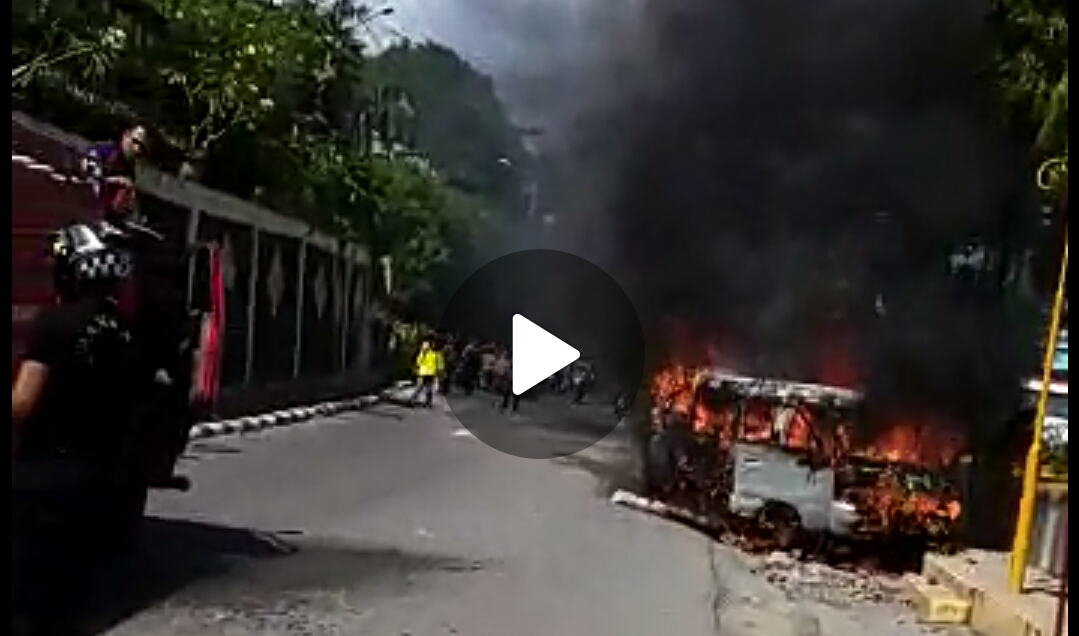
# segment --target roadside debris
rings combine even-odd
[[[715,521],[680,507],[621,490],[612,495],[611,503],[691,524],[710,532],[718,541],[737,550],[735,558],[745,564],[747,570],[775,591],[747,590],[739,592],[736,615],[724,610],[724,624],[738,624],[740,619],[753,621],[755,612],[765,612],[770,616],[785,616],[792,634],[824,636],[835,633],[852,633],[836,625],[851,625],[847,617],[858,615],[857,625],[863,625],[872,633],[954,636],[966,634],[962,627],[954,624],[924,624],[920,622],[909,576],[883,572],[870,562],[853,559],[836,566],[818,559],[835,557],[835,551],[824,555],[799,550],[785,551],[759,551],[746,539],[747,533],[714,525]],[[770,594],[777,594],[789,605],[775,605]]]
[[[780,589],[792,601],[810,600],[839,607],[846,607],[864,603],[883,604],[897,603],[906,601],[906,585],[902,578],[863,569],[837,568],[822,563],[801,561],[795,553],[773,552],[763,557],[757,557],[750,570],[763,576],[767,581]]]

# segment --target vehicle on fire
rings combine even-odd
[[[644,462],[646,486],[653,496],[692,508],[713,518],[755,521],[754,527],[766,530],[776,546],[787,550],[809,535],[866,539],[905,536],[941,541],[955,531],[959,502],[943,469],[936,470],[879,458],[853,449],[851,440],[867,417],[863,395],[847,388],[743,376],[718,369],[678,370],[657,376]]]

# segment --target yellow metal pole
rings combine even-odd
[[[1068,262],[1067,226],[1065,229],[1065,243],[1045,348],[1042,370],[1042,380],[1033,423],[1033,437],[1026,458],[1021,498],[1009,569],[1009,587],[1014,592],[1021,592],[1024,584],[1034,518],[1039,475],[1044,423],[1052,376],[1052,367],[1056,349],[1065,296]]]

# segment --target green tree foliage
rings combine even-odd
[[[374,82],[401,89],[408,97],[410,109],[407,135],[419,150],[423,151],[451,182],[474,194],[500,201],[516,196],[520,191],[518,168],[524,165],[525,155],[520,133],[511,123],[489,77],[481,73],[450,49],[434,43],[415,44],[406,42],[389,48],[371,61],[371,74]]]
[[[93,81],[101,78],[130,45],[129,33],[139,20],[139,9],[122,2],[101,2],[93,3],[77,1],[46,3],[34,0],[13,0],[12,6],[12,90],[24,88],[44,75],[69,74],[84,81]],[[92,5],[95,10],[88,11]]]
[[[160,42],[153,52],[156,73],[165,86],[174,89],[182,98],[179,119],[168,124],[182,123],[182,133],[175,138],[175,143],[192,154],[205,153],[217,139],[238,127],[256,128],[275,107],[275,93],[279,85],[310,72],[327,54],[317,29],[317,17],[298,5],[287,5],[271,9],[260,1],[182,0],[161,0],[153,3],[170,26],[169,37]]]
[[[992,16],[998,37],[996,64],[997,79],[1012,125],[1029,136],[1040,163],[1039,184],[1058,195],[1066,189],[1068,153],[1068,7],[1066,0],[993,0]]]
[[[526,180],[534,169],[524,147],[521,131],[510,121],[490,79],[451,50],[438,44],[404,42],[389,48],[369,61],[368,75],[379,88],[385,127],[392,130],[393,138],[417,149],[429,159],[450,186],[447,206],[472,221],[454,223],[449,245],[454,258],[441,261],[435,272],[435,288],[413,302],[420,316],[431,317],[448,299],[448,295],[479,263],[487,261],[505,241],[504,231],[525,206]]]
[[[368,243],[374,256],[391,258],[401,295],[408,296],[429,287],[432,271],[448,260],[462,236],[469,236],[483,217],[479,200],[460,191],[460,183],[492,191],[490,167],[513,150],[508,125],[491,87],[450,51],[438,49],[437,64],[399,69],[374,68],[356,33],[379,13],[349,0],[49,0],[14,0],[12,11],[13,104],[92,138],[134,116],[151,123],[167,142],[155,162],[166,167],[184,168],[183,174],[306,220],[341,237]],[[432,170],[424,157],[400,148],[410,137],[410,87],[415,87],[421,103],[435,105],[440,113],[456,113],[448,119],[423,120],[424,150],[443,171]],[[428,96],[460,79],[423,81],[422,73],[465,75],[473,88],[450,91],[432,103]],[[477,151],[470,136],[498,143]],[[463,121],[455,130],[434,132],[437,125]]]

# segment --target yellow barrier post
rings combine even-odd
[[[1020,506],[1009,566],[1009,587],[1014,592],[1022,592],[1028,559],[1034,518],[1041,457],[1044,422],[1051,384],[1053,360],[1055,355],[1065,297],[1068,262],[1067,226],[1065,226],[1065,243],[1044,353],[1041,384],[1033,424],[1033,437],[1026,457]]]

